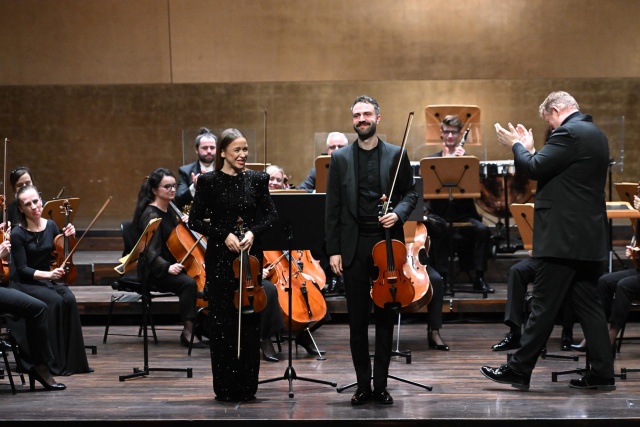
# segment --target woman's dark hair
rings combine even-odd
[[[18,181],[23,175],[28,174],[31,178],[33,181],[33,176],[30,169],[28,167],[20,166],[11,171],[9,178],[10,183],[14,192],[16,192],[16,191],[15,187]]]
[[[134,214],[133,221],[134,227],[137,227],[141,216],[146,207],[156,198],[153,190],[158,188],[164,177],[169,176],[176,178],[169,169],[161,167],[151,172],[149,175],[144,181],[140,189]]]
[[[220,135],[220,140],[219,145],[217,148],[216,154],[215,169],[216,171],[221,170],[224,164],[224,159],[221,155],[224,150],[234,141],[239,138],[245,138],[245,136],[238,130],[234,128],[230,128],[224,130]]]
[[[17,213],[19,220],[20,225],[27,227],[26,215],[22,211],[20,208],[21,206],[19,196],[25,192],[29,190],[35,190],[39,197],[41,197],[40,193],[32,183],[31,185],[27,185],[19,188],[16,194],[16,199]]]

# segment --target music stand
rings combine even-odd
[[[454,199],[471,199],[480,197],[479,164],[479,159],[474,156],[453,156],[449,157],[428,157],[420,160],[420,174],[423,180],[423,198],[427,200],[434,199],[449,199],[449,208]],[[471,225],[466,222],[457,222],[449,221],[448,239],[449,249],[449,266],[448,283],[451,295],[455,296],[455,292],[482,293],[486,299],[488,291],[464,288],[454,289],[453,284],[454,259],[453,230],[459,227]]]
[[[43,217],[53,220],[61,230],[66,224],[65,211],[62,209],[64,201],[67,200],[70,205],[69,222],[73,224],[74,217],[79,205],[79,198],[76,197],[72,198],[59,198],[46,202],[43,208]]]
[[[192,378],[192,368],[149,368],[148,353],[147,314],[149,299],[147,288],[146,278],[139,278],[142,286],[142,319],[143,341],[143,353],[144,365],[143,369],[133,367],[133,373],[119,376],[119,381],[123,382],[127,379],[150,375],[151,371],[161,371],[186,372],[188,378]],[[121,266],[116,267],[116,271],[124,273],[134,268],[140,256],[146,255],[147,243],[150,241],[161,222],[161,218],[155,218],[150,221],[136,244],[129,255],[121,258]]]
[[[316,158],[315,162],[316,178],[316,182],[315,187],[316,193],[326,193],[327,180],[328,174],[328,170],[331,157],[330,155],[321,155]]]
[[[290,193],[282,192],[271,195],[278,213],[278,222],[260,238],[263,250],[288,250],[290,255],[294,249],[320,249],[324,240],[325,212],[325,194],[301,193]],[[287,380],[289,384],[289,397],[293,398],[293,379],[328,385],[335,387],[338,383],[304,377],[299,377],[296,373],[292,363],[292,316],[289,316],[288,323],[289,332],[288,365],[283,376],[258,381],[259,384],[283,380]],[[292,293],[290,288],[287,288],[289,313],[292,313]],[[292,262],[289,262],[289,287],[292,282]]]

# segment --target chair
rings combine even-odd
[[[7,354],[11,353],[13,354],[17,369],[23,385],[25,384],[24,376],[21,367],[21,361],[17,344],[10,332],[7,326],[9,320],[15,320],[14,316],[10,314],[0,314],[0,351],[4,364],[4,368],[0,368],[0,379],[4,379],[5,373],[8,378],[12,390],[12,394],[16,395],[16,390],[12,372]]]
[[[110,303],[103,341],[106,344],[113,312],[114,305],[119,302],[126,303],[143,302],[143,287],[136,271],[137,260],[125,264],[115,268],[121,275],[116,282],[112,283],[112,288],[117,291],[125,293],[120,295],[111,297],[111,303]],[[135,227],[131,221],[126,221],[121,224],[121,229],[124,246],[123,257],[121,261],[131,255],[131,251],[136,245],[137,241]],[[155,345],[158,345],[158,341],[155,327],[152,317],[152,301],[157,298],[176,297],[174,293],[161,292],[149,289],[147,293],[147,323],[151,328]],[[137,336],[142,337],[142,326],[140,326]],[[111,335],[131,336],[131,334],[116,334],[112,333]],[[140,311],[144,313],[145,309]],[[122,266],[122,270],[118,269]],[[141,325],[143,324],[142,318]]]

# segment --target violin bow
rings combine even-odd
[[[4,167],[3,190],[2,199],[3,205],[3,218],[5,225],[4,229],[5,237],[8,230],[7,206],[6,192],[7,172],[7,161],[8,157],[7,153],[8,153],[7,147],[9,139],[5,137],[4,144]]]
[[[109,196],[101,208],[84,232],[80,238],[76,241],[76,245],[69,252],[62,265],[63,266],[67,263],[72,256],[76,249],[78,248],[81,241],[95,222],[103,212],[106,208],[113,198],[113,196]]]
[[[406,145],[408,137],[414,114],[413,110],[409,114],[405,130],[400,153],[399,152],[398,162],[392,183],[391,189],[388,198],[386,203],[385,201],[385,206],[383,214],[387,214],[389,206],[399,172],[402,161],[402,157],[406,149]]]

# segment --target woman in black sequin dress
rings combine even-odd
[[[242,315],[240,359],[237,356],[238,313],[233,301],[239,281],[235,276],[232,265],[242,248],[258,258],[261,266],[263,258],[259,235],[273,225],[278,217],[268,189],[269,176],[265,173],[245,169],[248,153],[248,145],[244,136],[236,129],[227,129],[221,133],[216,159],[215,171],[201,175],[198,180],[189,219],[189,227],[207,237],[207,249],[205,260],[207,281],[206,290],[209,307],[211,354],[214,392],[218,401],[244,401],[253,400],[257,391],[260,357],[260,313]],[[242,241],[238,238],[237,224],[239,216],[247,230]]]

